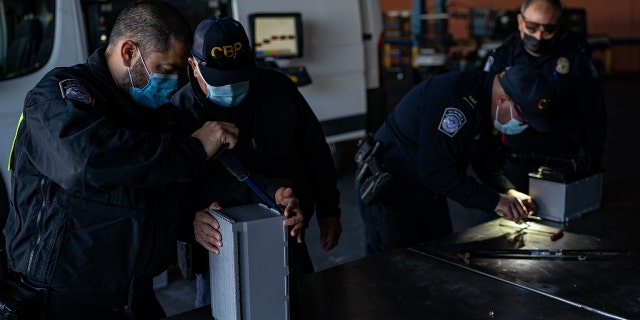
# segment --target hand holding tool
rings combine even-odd
[[[238,180],[246,184],[267,206],[283,214],[282,209],[276,204],[274,200],[256,185],[249,177],[248,171],[231,152],[227,151],[225,153],[226,148],[221,148],[214,157],[216,159],[221,162],[232,175]]]

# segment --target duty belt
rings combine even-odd
[[[355,158],[358,168],[356,172],[356,178],[361,184],[359,192],[360,198],[364,203],[368,205],[374,202],[378,197],[391,183],[392,177],[383,166],[378,152],[382,145],[380,141],[374,141],[372,137],[368,135],[359,143]]]

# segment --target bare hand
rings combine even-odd
[[[218,221],[205,210],[201,210],[196,212],[195,218],[193,222],[195,239],[199,243],[210,252],[218,254],[223,244],[221,233],[217,230],[221,227]],[[210,205],[210,209],[218,210],[222,209],[218,203],[215,202]]]
[[[302,243],[302,233],[304,226],[304,219],[299,204],[298,199],[294,196],[292,188],[282,187],[275,192],[275,200],[277,205],[285,206],[284,213],[287,218],[283,223],[286,226],[293,226],[289,234],[293,237],[297,237],[297,243]]]
[[[320,242],[321,246],[324,251],[328,251],[332,249],[338,245],[339,240],[342,230],[341,222],[339,217],[335,216],[328,217],[318,218],[318,222],[320,230]]]
[[[192,136],[200,140],[206,152],[208,159],[216,153],[220,148],[222,146],[226,144],[228,149],[232,149],[237,142],[237,137],[239,133],[239,129],[232,123],[215,121],[207,121],[204,125],[193,133]]]
[[[536,214],[538,209],[537,205],[530,195],[526,194],[525,194],[514,189],[510,189],[507,193],[512,196],[516,197],[517,198],[521,201],[528,213],[528,215],[534,215]]]
[[[495,209],[496,212],[504,218],[512,221],[519,222],[525,220],[528,215],[528,212],[523,204],[521,200],[513,196],[506,194],[500,194],[500,199]]]

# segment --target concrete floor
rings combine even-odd
[[[562,226],[569,232],[588,234],[619,243],[622,249],[640,249],[640,239],[637,235],[640,221],[640,171],[635,167],[640,161],[639,132],[637,127],[640,116],[640,101],[637,97],[640,89],[640,74],[621,76],[609,76],[603,80],[608,109],[608,133],[604,163],[605,167],[602,206],[600,210],[586,215]],[[320,249],[318,229],[314,219],[307,233],[307,242],[316,272],[364,257],[364,238],[361,219],[357,210],[353,188],[353,171],[348,170],[339,178],[339,188],[341,192],[341,199],[343,232],[338,246],[329,252],[324,252]],[[169,316],[193,309],[195,292],[194,282],[183,280],[173,271],[169,276],[168,285],[157,289],[158,296]],[[389,105],[393,106],[411,87],[413,83],[409,76],[399,81],[393,73],[386,77]],[[460,231],[477,223],[477,215],[452,203],[452,216],[455,231]]]

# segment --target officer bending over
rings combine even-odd
[[[373,137],[371,143],[362,143],[355,160],[360,160],[356,183],[362,217],[365,227],[367,255],[399,246],[408,246],[452,233],[452,229],[447,202],[448,197],[466,207],[480,209],[486,212],[501,211],[506,219],[520,221],[538,209],[530,196],[517,191],[501,171],[501,158],[497,152],[496,129],[508,135],[518,134],[526,129],[545,131],[550,128],[546,115],[552,89],[546,78],[534,69],[522,66],[515,66],[494,77],[480,71],[458,71],[436,76],[417,85],[402,99]],[[466,173],[470,163],[482,183]]]

